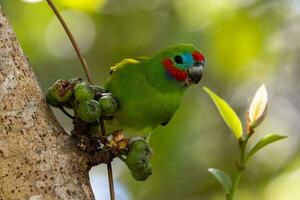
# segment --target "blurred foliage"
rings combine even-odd
[[[269,116],[257,132],[275,131],[288,135],[289,139],[284,142],[274,145],[258,155],[250,165],[236,198],[244,200],[257,199],[271,200],[288,199],[299,199],[300,192],[287,185],[299,185],[299,161],[299,134],[300,107],[299,85],[300,19],[300,4],[298,0],[149,0],[145,1],[133,0],[54,0],[76,36],[90,66],[97,84],[103,84],[109,73],[109,67],[124,58],[150,55],[164,47],[178,43],[192,43],[202,49],[207,59],[207,65],[202,83],[189,89],[183,100],[182,105],[167,127],[159,127],[153,135],[151,143],[154,150],[153,161],[153,175],[145,182],[137,182],[132,179],[129,172],[115,163],[116,180],[122,182],[116,186],[126,188],[129,196],[122,194],[119,199],[150,200],[184,199],[189,200],[216,200],[223,199],[222,189],[207,172],[208,166],[221,166],[225,171],[232,172],[233,167],[230,163],[235,162],[236,152],[235,139],[228,134],[228,130],[211,105],[201,86],[207,85],[232,104],[239,116],[243,116],[245,101],[249,100],[257,87],[263,83],[267,85],[270,95]],[[57,22],[46,2],[39,0],[0,0],[0,4],[5,10],[21,44],[44,90],[55,80],[60,78],[85,77],[78,60],[69,45],[66,35],[62,34],[62,28]],[[57,117],[64,125],[67,131],[71,126],[70,121],[56,112]],[[287,193],[295,195],[287,198]],[[293,168],[288,167],[292,162]]]

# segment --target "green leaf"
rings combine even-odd
[[[267,135],[259,140],[253,148],[251,149],[247,155],[246,160],[247,161],[253,157],[255,153],[256,153],[261,149],[270,144],[283,139],[288,137],[286,136],[285,136],[274,134],[270,134],[268,135]]]
[[[223,187],[228,195],[229,191],[230,192],[232,185],[232,181],[229,175],[223,171],[219,169],[211,168],[208,169],[208,170],[218,181]]]
[[[226,101],[221,98],[208,88],[206,87],[204,87],[204,89],[209,95],[213,101],[219,112],[221,116],[227,125],[231,130],[237,139],[239,139],[241,138],[243,134],[243,130],[241,122],[239,118],[235,112]]]

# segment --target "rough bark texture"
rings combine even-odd
[[[10,26],[0,6],[0,200],[15,200],[19,199],[26,200],[83,199],[87,200],[94,199],[91,189],[88,176],[89,166],[89,156],[77,149],[70,138],[56,121],[51,111],[45,101],[44,96],[32,71],[25,56],[22,51]]]

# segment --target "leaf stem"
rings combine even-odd
[[[243,172],[239,170],[235,173],[237,174],[235,175],[233,184],[229,194],[227,194],[226,199],[229,200],[233,200],[234,196],[234,195],[239,184],[242,173]]]
[[[246,138],[241,138],[239,141],[240,153],[240,157],[236,165],[236,173],[234,177],[233,183],[230,191],[229,194],[226,195],[226,199],[229,200],[233,200],[241,178],[243,172],[245,171],[247,162],[245,159],[246,147],[249,139],[252,135],[251,134],[247,134]]]
[[[80,51],[79,47],[71,31],[70,30],[62,17],[56,7],[52,1],[53,0],[47,0],[47,2],[60,22],[69,38],[73,46],[82,65],[87,78],[89,83],[91,84],[93,83],[91,74],[88,66]],[[108,177],[110,190],[110,194],[111,200],[115,200],[114,186],[113,179],[113,173],[111,163],[108,163],[107,165]],[[100,123],[102,135],[105,136],[106,134],[106,132],[104,122],[102,118],[100,118]]]

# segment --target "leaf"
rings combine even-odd
[[[226,101],[221,98],[208,88],[206,87],[204,87],[204,89],[209,95],[213,101],[219,112],[221,116],[227,125],[231,130],[237,139],[239,139],[241,138],[243,134],[243,130],[241,122],[239,118],[235,112]]]
[[[248,113],[248,119],[249,121],[248,126],[253,127],[253,128],[258,126],[263,120],[264,119],[267,108],[267,104],[268,100],[267,95],[267,91],[265,85],[262,85],[256,92],[251,102]]]
[[[274,134],[270,134],[268,135],[267,135],[259,140],[253,148],[251,149],[247,155],[246,160],[247,161],[253,157],[255,153],[256,153],[261,149],[270,144],[283,139],[288,137],[286,136],[285,136]]]
[[[229,175],[223,171],[215,168],[209,168],[208,170],[218,181],[223,187],[228,195],[228,192],[229,194],[232,186],[232,181]]]

